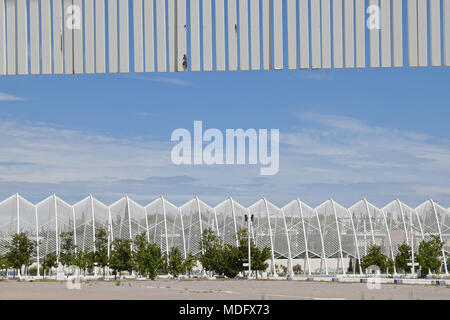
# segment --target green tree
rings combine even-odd
[[[185,272],[186,269],[185,269],[183,264],[184,260],[182,256],[181,251],[177,248],[179,247],[172,247],[169,253],[168,270],[169,273],[175,277],[177,277],[181,274]]]
[[[108,254],[108,236],[106,230],[103,228],[96,230],[95,239],[95,249],[94,260],[97,265],[102,268],[103,272],[103,275],[105,275],[105,269],[108,265],[109,261]]]
[[[412,258],[411,247],[404,243],[405,244],[398,245],[398,252],[396,256],[395,257],[395,266],[397,270],[397,271],[401,271],[404,273],[410,273],[411,271],[411,267],[407,265],[409,264],[407,263],[411,263],[411,256]]]
[[[91,252],[84,253],[86,265],[86,270],[89,272],[87,273],[92,273],[95,263],[95,254],[92,250]]]
[[[262,249],[262,250],[258,248],[252,239],[250,239],[251,257],[251,270],[256,271],[256,275],[258,278],[258,272],[262,272],[266,271],[269,265],[266,261],[270,259],[271,253],[269,246]],[[248,261],[248,233],[247,229],[243,229],[238,232],[236,236],[238,240],[240,252],[241,252],[241,261]],[[241,271],[245,270],[244,266]]]
[[[163,264],[165,259],[166,258],[162,256],[161,251],[156,245],[148,242],[146,238],[146,233],[144,233],[137,235],[133,243],[134,244],[133,261],[133,265],[141,275],[148,277],[153,280],[158,274],[158,272]]]
[[[73,264],[78,268],[80,274],[82,271],[84,274],[87,266],[87,258],[85,254],[82,250],[77,250],[77,251],[74,258]]]
[[[25,275],[27,272],[28,268],[31,263],[31,259],[32,255],[35,251],[36,245],[36,241],[29,240],[27,234],[22,232],[14,235],[10,243],[5,245],[6,250],[8,250],[5,256],[8,262],[8,264],[16,270],[20,270],[25,265]]]
[[[379,267],[381,272],[392,271],[393,263],[392,259],[388,258],[388,257],[381,253],[381,247],[377,245],[373,245],[368,249],[368,253],[362,259],[361,264],[361,268],[365,271],[368,267],[373,266],[377,266]]]
[[[75,254],[76,244],[75,246],[73,232],[62,232],[60,235],[61,248],[60,253],[60,260],[61,264],[68,267],[74,264]]]
[[[268,247],[263,248],[262,250],[254,246],[255,247],[251,247],[251,269],[257,271],[256,274],[257,279],[258,277],[258,271],[262,272],[266,271],[269,265],[269,264],[265,262],[269,259],[270,259],[271,253],[270,248]]]
[[[133,257],[131,247],[131,241],[128,239],[115,239],[112,244],[112,248],[110,258],[110,266],[114,271],[114,275],[123,271],[127,271],[131,272],[133,265]]]
[[[439,257],[442,252],[443,243],[438,236],[432,236],[432,240],[426,241],[422,241],[419,245],[418,253],[416,257],[419,264],[422,270],[422,276],[426,277],[425,276],[430,273],[439,273],[441,268],[442,262]]]
[[[198,259],[190,252],[189,253],[186,258],[183,262],[183,270],[188,273],[189,277],[190,278],[192,270],[196,264]]]
[[[216,271],[217,273],[222,274],[229,278],[233,278],[237,276],[240,272],[244,271],[243,262],[244,258],[241,251],[239,247],[227,244],[226,243],[224,247],[220,252],[220,262],[219,266]]]
[[[296,274],[300,274],[302,272],[302,268],[300,264],[296,264],[298,265],[293,266],[293,272]]]
[[[238,244],[237,245],[223,244],[220,238],[217,237],[211,229],[207,229],[203,233],[201,244],[203,252],[199,260],[205,270],[224,275],[230,278],[233,278],[241,272],[245,271],[246,269],[243,264],[248,261],[248,240],[247,229],[240,230],[235,236]],[[252,270],[259,271],[265,271],[269,265],[265,262],[270,258],[270,248],[266,248],[259,250],[251,239],[250,244],[251,262]]]
[[[52,267],[56,268],[58,266],[56,253],[55,252],[51,252],[47,254],[42,261],[43,273],[43,277],[45,277],[47,269],[48,270],[50,271]]]
[[[200,243],[200,247],[202,248],[202,253],[199,260],[204,270],[212,272],[217,272],[217,270],[221,269],[222,258],[223,243],[221,239],[215,235],[212,229],[205,229],[202,234],[202,239]]]
[[[7,277],[7,273],[9,266],[8,260],[3,256],[0,256],[0,270],[5,270],[5,273]]]

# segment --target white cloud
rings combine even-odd
[[[92,193],[107,202],[116,200],[122,195],[127,194],[144,203],[161,194],[180,204],[197,194],[212,205],[229,196],[247,205],[264,196],[281,206],[297,196],[313,206],[331,197],[349,206],[364,196],[380,206],[398,197],[412,206],[430,197],[446,206],[450,206],[450,194],[448,186],[450,179],[450,140],[439,140],[419,132],[405,132],[397,129],[370,125],[352,117],[312,114],[297,114],[304,126],[288,132],[282,130],[280,140],[280,170],[278,175],[261,179],[258,166],[173,166],[170,160],[170,141],[152,141],[139,138],[123,138],[61,128],[46,124],[24,123],[0,120],[0,190],[0,197],[17,192],[29,194],[32,199],[39,199],[54,192],[69,200],[76,200]]]
[[[23,98],[12,95],[6,93],[0,92],[0,101],[21,101],[25,100]]]

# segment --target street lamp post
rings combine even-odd
[[[248,279],[250,279],[251,275],[251,223],[253,220],[253,215],[246,214],[245,217],[245,219],[248,223],[248,231],[247,229],[248,237]]]

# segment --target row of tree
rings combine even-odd
[[[190,273],[196,264],[196,259],[190,252],[185,259],[179,249],[175,247],[170,250],[169,255],[163,255],[159,247],[152,243],[148,242],[145,233],[137,235],[133,241],[126,239],[116,239],[109,245],[107,233],[104,229],[98,229],[95,235],[95,250],[87,252],[75,245],[72,231],[60,233],[60,243],[59,258],[54,251],[46,254],[40,262],[43,277],[53,268],[58,267],[59,263],[67,268],[73,266],[85,274],[92,271],[94,267],[99,267],[105,275],[107,267],[113,270],[113,274],[117,275],[124,271],[132,272],[136,271],[141,275],[153,279],[160,273],[169,273],[175,276],[186,273]],[[4,246],[7,253],[0,257],[0,270],[14,269],[15,275],[17,270],[24,270],[25,274],[29,274],[29,268],[32,263],[32,257],[36,255],[36,241],[29,239],[26,233],[20,233],[13,236],[10,242]]]
[[[138,234],[133,241],[126,239],[117,239],[109,243],[107,233],[104,229],[98,229],[95,235],[95,250],[87,252],[75,245],[72,231],[60,233],[60,241],[59,260],[55,252],[47,253],[41,262],[43,277],[50,269],[58,266],[58,262],[65,267],[75,266],[81,272],[92,271],[95,266],[106,272],[106,268],[113,270],[113,274],[117,275],[124,271],[131,273],[135,271],[140,275],[153,279],[160,273],[169,273],[174,276],[185,274],[190,274],[196,263],[198,259],[204,269],[212,275],[221,275],[232,278],[243,272],[248,268],[243,264],[248,263],[248,238],[247,229],[243,229],[236,234],[236,244],[225,243],[210,228],[204,231],[200,242],[201,254],[199,259],[195,257],[190,253],[184,258],[181,251],[176,247],[171,248],[168,255],[162,253],[158,246],[147,241],[146,233]],[[28,274],[32,259],[36,252],[36,241],[30,240],[26,233],[20,233],[13,236],[12,240],[5,247],[7,253],[0,257],[0,270],[7,269],[20,270],[24,267],[25,274]],[[393,273],[395,267],[397,272],[410,273],[412,268],[407,264],[412,262],[411,248],[406,244],[400,244],[398,248],[398,252],[394,259],[382,254],[380,246],[374,245],[369,248],[368,252],[361,260],[361,267],[364,271],[371,266],[378,266],[381,272]],[[443,263],[440,258],[444,244],[438,236],[433,236],[431,240],[421,242],[415,255],[415,261],[419,263],[423,276],[432,273],[439,273]],[[256,272],[256,276],[267,269],[268,265],[266,261],[270,259],[270,248],[258,249],[252,239],[250,243],[251,261],[251,269]],[[359,271],[358,260],[354,270]],[[350,262],[349,271],[353,271],[353,266]]]
[[[236,244],[228,244],[223,242],[210,228],[204,231],[201,243],[202,255],[199,259],[204,269],[214,275],[223,275],[232,278],[236,277],[239,273],[243,273],[248,267],[244,267],[244,263],[248,263],[249,248],[248,247],[248,236],[247,229],[243,229],[238,232],[236,236]],[[266,270],[268,266],[266,262],[270,257],[270,248],[268,247],[261,250],[257,247],[252,239],[250,242],[250,257],[251,269],[256,272],[256,276],[258,276],[258,271],[262,272]]]
[[[379,267],[381,272],[394,273],[394,265],[397,272],[404,273],[410,273],[412,267],[407,264],[412,263],[412,251],[410,246],[406,244],[398,245],[397,255],[393,259],[381,253],[381,246],[374,245],[370,247],[367,254],[361,259],[361,267],[364,271],[371,266],[375,266]],[[440,273],[443,263],[440,257],[442,253],[443,243],[438,236],[432,236],[431,240],[420,242],[417,253],[414,254],[414,260],[419,264],[423,278],[430,273]]]

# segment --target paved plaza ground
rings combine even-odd
[[[443,299],[450,300],[450,286],[381,284],[380,289],[369,289],[367,285],[362,283],[339,283],[302,281],[240,280],[166,280],[144,281],[122,280],[120,281],[94,281],[82,282],[79,289],[74,288],[74,284],[61,281],[36,281],[32,282],[0,281],[0,299],[55,299],[70,300],[89,299],[114,300],[118,299],[171,300],[291,300],[353,299],[362,300],[382,299],[386,300],[407,299]]]

